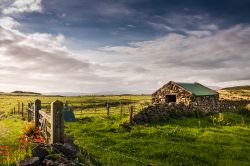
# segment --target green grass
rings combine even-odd
[[[8,147],[12,150],[9,151],[11,155],[6,155],[0,154],[0,165],[15,165],[16,161],[22,158],[27,154],[23,153],[19,153],[19,147],[20,143],[18,139],[19,135],[23,132],[25,122],[21,120],[20,121],[20,117],[8,117],[8,118],[0,120],[0,145],[1,147],[3,146]],[[0,148],[0,151],[3,151],[3,149],[4,148]]]
[[[25,110],[27,108],[28,102],[33,101],[37,99],[39,99],[44,103],[48,103],[52,102],[56,100],[61,100],[59,101],[65,102],[67,101],[75,106],[79,107],[81,106],[80,102],[82,102],[83,106],[91,108],[97,107],[101,104],[102,106],[106,102],[117,104],[118,104],[120,100],[128,101],[141,100],[145,100],[150,101],[150,96],[140,95],[129,95],[123,96],[125,95],[113,96],[85,96],[65,97],[51,96],[29,95],[23,96],[10,94],[8,95],[4,94],[6,95],[0,95],[0,115],[2,111],[3,112],[12,112],[12,110],[15,106],[16,111],[18,107],[18,102],[24,102],[24,106]],[[44,109],[45,108],[49,107],[48,104],[43,104]]]
[[[97,161],[103,165],[145,165],[145,163],[154,163],[158,165],[250,165],[250,156],[249,158],[250,149],[249,145],[250,141],[250,130],[249,126],[250,118],[234,113],[224,113],[224,117],[223,121],[232,122],[227,125],[222,125],[214,124],[209,117],[203,118],[184,118],[176,120],[172,120],[166,123],[158,124],[152,124],[148,126],[133,126],[130,133],[119,126],[120,122],[119,117],[115,117],[107,119],[94,117],[81,119],[77,122],[66,124],[66,130],[68,134],[74,135],[77,144],[91,153]],[[244,123],[242,123],[242,118],[244,119]]]
[[[120,115],[120,107],[118,104],[120,99],[135,100],[150,99],[150,96],[96,96],[74,97],[57,97],[35,96],[0,96],[0,112],[9,112],[11,108],[16,107],[18,101],[26,103],[30,100],[40,99],[44,103],[51,102],[55,100],[68,101],[73,103],[77,115],[78,121],[74,122],[67,122],[65,125],[65,130],[68,135],[73,135],[75,139],[75,143],[82,149],[87,150],[93,158],[95,165],[114,166],[118,165],[123,166],[130,166],[145,165],[150,162],[159,165],[227,165],[250,165],[250,156],[249,158],[250,149],[249,145],[250,141],[250,116],[229,112],[213,115],[213,117],[172,119],[167,122],[163,122],[156,124],[137,126],[133,126],[129,131],[120,126],[121,123],[128,121],[129,115],[128,107],[132,105],[136,107],[136,111],[143,107],[143,103],[138,102],[122,105],[123,115]],[[0,119],[0,132],[5,134],[0,134],[0,145],[9,145],[17,148],[16,139],[19,135],[25,123],[17,118]],[[103,104],[108,101],[113,104],[110,111],[110,117],[106,118],[106,110]],[[80,104],[75,102],[83,102],[84,108],[81,112]],[[13,157],[12,162],[14,162],[18,157]]]

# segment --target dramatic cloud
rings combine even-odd
[[[0,17],[0,26],[4,27],[8,29],[16,28],[18,25],[21,25],[11,17],[5,16],[4,17]]]
[[[172,4],[157,5],[148,1],[130,1],[126,3],[122,1],[113,2],[85,1],[75,0],[69,1],[31,0],[1,0],[0,6],[0,90],[9,91],[20,89],[24,90],[44,92],[58,91],[65,92],[69,91],[76,92],[123,91],[150,92],[170,80],[192,82],[197,81],[207,85],[220,86],[228,86],[244,84],[250,84],[250,46],[250,25],[244,20],[237,23],[224,18],[214,19],[218,11],[209,6],[210,13],[204,12],[208,8],[201,8],[195,5],[188,8]],[[241,18],[241,13],[237,15],[237,10],[234,18]],[[248,13],[248,10],[244,9],[243,13]],[[229,13],[226,8],[223,13]]]
[[[145,68],[142,73],[144,79],[153,78],[159,81],[163,80],[196,81],[194,80],[200,81],[206,84],[218,82],[228,82],[238,80],[250,80],[250,69],[249,65],[250,61],[249,55],[250,49],[249,45],[250,43],[250,27],[246,25],[237,25],[225,30],[217,30],[216,26],[207,25],[202,28],[207,30],[193,31],[186,31],[186,35],[171,33],[161,38],[155,40],[142,42],[132,43],[128,46],[105,47],[100,50],[114,54],[127,57],[127,61]]]
[[[10,6],[3,10],[3,14],[13,14],[27,12],[41,12],[42,10],[41,1],[43,0],[11,0],[12,4]]]

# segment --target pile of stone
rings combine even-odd
[[[151,105],[142,109],[139,113],[134,115],[133,118],[133,123],[138,124],[154,123],[155,122],[166,121],[172,118],[179,118],[185,116],[185,117],[196,116],[203,116],[204,113],[199,110],[198,108],[190,106],[187,106],[183,104],[167,103],[169,104],[157,104]]]
[[[75,144],[71,143],[65,143],[63,144],[59,143],[47,145],[48,144],[44,144],[38,143],[40,144],[35,144],[33,149],[32,150],[32,157],[24,160],[20,160],[17,164],[19,166],[68,166],[83,166],[84,164],[79,163],[78,160],[76,153],[77,155],[78,148]]]
[[[250,103],[250,101],[220,101],[214,106],[207,106],[197,105],[196,103],[192,103],[188,105],[172,103],[161,104],[157,104],[151,105],[142,109],[139,113],[134,115],[132,119],[133,123],[136,124],[144,124],[158,122],[162,121],[166,121],[173,118],[188,117],[199,117],[204,116],[208,114],[219,112],[222,112],[227,110],[238,109],[245,107],[246,105]]]

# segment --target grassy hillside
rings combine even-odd
[[[221,90],[250,90],[250,85],[246,85],[244,86],[240,86],[230,87],[224,88]]]
[[[224,88],[220,90],[219,89],[220,97],[221,99],[238,100],[242,100],[242,99],[246,100],[250,100],[250,86],[235,86],[237,87],[232,87]]]

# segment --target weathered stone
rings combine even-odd
[[[42,163],[43,165],[50,166],[56,166],[59,165],[52,160],[44,159]]]
[[[20,160],[17,164],[17,166],[38,166],[40,162],[40,158],[38,157],[31,157],[31,158],[24,160]]]
[[[39,160],[43,160],[45,157],[45,156],[49,155],[49,153],[46,146],[43,144],[39,144],[32,149],[32,156],[34,157],[38,157],[41,159]]]
[[[70,150],[74,157],[75,156],[76,156],[78,149],[79,149],[78,146],[72,143],[64,143],[64,145],[63,146],[68,149]]]
[[[64,144],[58,143],[54,143],[56,144],[52,144],[51,147],[53,152],[58,153],[58,152],[61,153],[66,156],[71,158],[75,158],[76,156],[76,154],[77,150],[69,146],[68,145],[70,144],[67,144],[67,146],[62,145]]]
[[[181,103],[188,105],[193,102],[196,102],[198,106],[199,105],[208,106],[212,107],[216,106],[217,102],[219,99],[219,93],[208,88],[198,83],[194,83],[190,85],[197,88],[198,90],[203,89],[207,93],[199,95],[196,94],[188,88],[178,83],[171,81],[170,82],[166,84],[162,87],[152,94],[152,103],[154,104],[158,103],[159,104],[169,103],[170,106],[175,104],[176,103],[180,104]]]
[[[133,122],[136,124],[143,124],[152,122],[156,122],[160,120],[166,120],[170,118],[191,117],[199,117],[204,116],[208,114],[216,112],[220,112],[231,109],[232,110],[243,108],[248,104],[250,103],[250,101],[227,101],[223,100],[225,101],[219,101],[216,107],[204,106],[198,106],[194,103],[190,103],[190,105],[185,105],[181,103],[179,104],[157,104],[151,105],[142,109],[141,111],[133,116]]]

